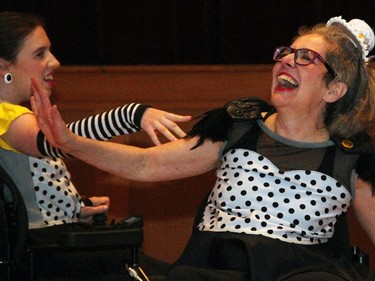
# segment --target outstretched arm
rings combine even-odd
[[[144,129],[156,145],[161,145],[157,135],[158,132],[162,133],[165,137],[171,141],[175,140],[179,137],[185,136],[185,134],[175,122],[185,122],[190,120],[191,116],[183,116],[152,108],[140,104],[132,103],[95,115],[91,116],[69,124],[67,126],[73,133],[87,138],[105,141],[117,136],[128,134]],[[50,145],[41,131],[38,135],[38,147],[40,152],[44,155],[63,158],[69,157],[60,150],[55,148]]]
[[[42,130],[51,144],[80,159],[98,168],[116,175],[130,179],[140,181],[156,181],[169,180],[183,178],[202,174],[217,167],[221,142],[212,143],[211,141],[207,141],[202,145],[195,149],[191,149],[196,143],[197,139],[193,138],[188,140],[182,139],[146,149],[109,142],[100,142],[88,139],[75,135],[67,129],[55,105],[51,106],[47,95],[41,90],[34,87],[31,101],[32,107],[39,125]]]

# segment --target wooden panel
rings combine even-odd
[[[243,96],[255,95],[268,96],[270,91],[269,87],[271,67],[267,65],[256,66],[249,66],[174,66],[106,67],[62,67],[57,74],[57,83],[54,98],[59,104],[61,109],[70,111],[79,110],[95,110],[107,107],[133,101],[148,103],[170,109],[176,108],[186,110],[206,110],[212,107],[221,105],[225,101]]]

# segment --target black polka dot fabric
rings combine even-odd
[[[71,181],[69,172],[68,172],[64,163],[60,158],[41,158],[41,159],[29,157],[32,178],[38,205],[43,216],[46,225],[52,225],[75,222],[77,221],[77,214],[79,214],[81,206],[80,203],[81,198]]]
[[[261,235],[293,243],[304,244],[316,244],[326,242],[333,234],[334,225],[338,216],[347,210],[353,198],[346,188],[333,178],[320,172],[305,170],[281,171],[269,160],[256,152],[244,149],[233,149],[223,156],[221,165],[217,171],[217,181],[209,197],[202,221],[199,225],[200,231],[213,231],[220,232],[225,231]]]

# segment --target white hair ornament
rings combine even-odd
[[[374,32],[371,28],[365,21],[358,19],[353,19],[348,22],[340,16],[336,17],[332,17],[326,24],[328,26],[335,24],[340,24],[348,30],[357,40],[360,44],[360,49],[357,43],[350,39],[355,46],[357,48],[362,50],[362,57],[367,63],[368,59],[367,57],[370,51],[374,48],[375,40]]]

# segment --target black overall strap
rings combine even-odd
[[[334,171],[334,166],[336,151],[336,146],[333,145],[326,148],[325,154],[322,160],[322,162],[317,170],[332,177],[333,177]]]
[[[239,123],[234,123],[232,129],[228,135],[228,140],[225,148],[223,154],[233,148],[244,148],[249,149],[255,151],[257,150],[257,145],[261,130],[258,124],[253,122],[243,122]]]

